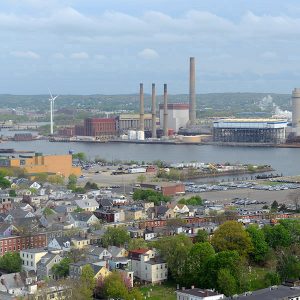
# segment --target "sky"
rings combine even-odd
[[[123,0],[0,0],[0,94],[46,94],[49,88],[56,94],[126,94],[138,92],[140,82],[144,83],[145,92],[150,92],[152,82],[156,83],[158,95],[163,93],[163,83],[168,83],[169,94],[188,93],[189,56],[194,56],[196,60],[196,93],[247,92],[290,93],[293,88],[300,86],[300,0]]]

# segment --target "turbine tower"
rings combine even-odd
[[[54,97],[53,97],[51,92],[49,88],[49,93],[51,98],[49,98],[50,104],[50,133],[52,136],[54,132],[53,129],[53,118],[54,104],[55,100],[58,96],[58,95]]]

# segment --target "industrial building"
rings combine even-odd
[[[88,136],[92,136],[96,137],[97,136],[112,135],[116,135],[116,119],[114,118],[88,118],[84,120],[85,135]]]
[[[293,133],[295,137],[299,137],[300,135],[300,88],[295,88],[292,93],[292,123]]]
[[[77,176],[81,175],[81,167],[74,167],[72,164],[72,155],[43,155],[39,153],[35,153],[35,155],[21,155],[18,157],[2,157],[0,160],[0,167],[13,168],[18,168],[23,169],[29,175],[33,176],[37,174],[44,173],[51,175],[61,175],[67,177],[72,174]]]
[[[117,118],[117,128],[118,132],[122,132],[130,130],[139,130],[140,126],[140,115],[138,114],[120,114]],[[152,128],[152,114],[145,114],[143,115],[144,125],[144,129],[141,131],[147,130],[151,130]]]
[[[287,121],[278,119],[224,119],[213,122],[213,138],[214,142],[229,143],[258,143],[277,144],[284,143],[286,138],[286,133]]]
[[[189,122],[189,104],[183,103],[171,103],[167,104],[167,114],[164,109],[164,104],[160,104],[159,106],[160,124],[163,124],[164,116],[168,117],[167,118],[167,125],[168,129],[172,129],[174,132],[178,132],[179,128],[184,127],[186,127],[188,122]]]

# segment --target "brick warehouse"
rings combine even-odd
[[[116,119],[114,118],[88,118],[84,120],[85,135],[88,136],[94,136],[111,135],[115,135],[116,133]]]

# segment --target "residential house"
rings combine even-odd
[[[98,218],[108,223],[114,223],[121,222],[125,221],[125,214],[123,209],[114,208],[114,209],[105,210],[103,209],[99,209],[94,212],[94,213],[97,217]]]
[[[158,218],[167,218],[165,219],[171,218],[175,218],[176,216],[176,215],[173,209],[163,205],[159,205],[161,206],[156,206],[154,207],[155,211],[155,217]]]
[[[53,253],[48,253],[44,255],[37,264],[37,266],[36,271],[38,280],[43,280],[47,278],[52,279],[56,279],[52,269],[54,265],[59,263],[63,258],[59,254]]]
[[[129,251],[129,257],[132,261],[132,271],[134,272],[134,276],[138,278],[139,280],[152,283],[158,283],[166,280],[168,275],[168,271],[166,262],[165,262],[158,257],[155,251],[150,249],[137,249],[135,250]]]
[[[66,220],[74,226],[72,227],[84,229],[88,228],[92,225],[100,221],[98,219],[94,214],[84,212],[80,213],[70,212],[72,213],[68,213]]]
[[[93,269],[95,275],[94,278],[100,278],[98,277],[104,278],[110,274],[110,272],[106,267],[106,262],[104,262],[90,263],[85,261],[81,261],[76,263],[71,263],[69,269],[69,275],[71,279],[79,279],[81,276],[83,267],[87,265],[90,265]]]
[[[143,236],[144,240],[149,241],[147,240],[151,240],[157,237],[157,233],[152,230],[146,228],[144,231]]]
[[[63,236],[61,237],[55,237],[50,240],[48,244],[48,250],[51,251],[62,251],[66,252],[70,251],[71,247],[71,240],[69,237]]]
[[[205,290],[192,287],[191,289],[186,289],[182,288],[182,290],[180,290],[176,291],[177,296],[177,300],[215,300],[224,299],[225,297],[225,295],[211,290]],[[259,299],[263,299],[265,298],[261,298]]]
[[[121,247],[113,246],[108,246],[108,249],[107,249],[110,254],[111,252],[112,257],[116,257],[114,258],[121,257],[126,257],[128,256],[128,252],[125,248]]]
[[[144,218],[144,213],[142,208],[135,206],[129,208],[124,211],[125,213],[125,220],[128,221],[140,220]]]
[[[104,260],[109,259],[112,257],[112,254],[105,248],[94,246],[90,246],[87,251],[86,256],[89,261],[100,261]]]
[[[76,205],[81,209],[88,212],[92,212],[98,209],[99,208],[99,204],[98,203],[95,199],[90,199],[87,198],[83,199],[75,200]]]
[[[183,204],[173,203],[171,204],[166,205],[173,210],[176,215],[189,215],[190,210],[187,205]]]
[[[5,223],[0,223],[0,236],[8,237],[13,235],[14,234],[18,232],[17,226],[16,228],[13,224]]]
[[[109,259],[109,269],[112,270],[116,271],[121,273],[124,278],[129,282],[131,287],[133,287],[133,283],[134,273],[132,270],[131,261],[131,259],[124,257],[111,257],[113,258]]]
[[[19,272],[17,273],[1,274],[0,279],[0,292],[2,293],[6,293],[10,295],[14,295],[15,297],[27,295],[30,289],[30,285],[36,283],[37,278],[36,277],[32,272]]]
[[[32,249],[20,250],[20,256],[22,260],[22,269],[25,271],[35,271],[36,273],[37,265],[37,264],[46,253],[47,255],[47,250],[46,250],[43,248],[36,248]]]
[[[72,245],[73,243],[74,248],[81,249],[89,245],[90,245],[90,239],[87,237],[72,237],[71,240]]]
[[[127,231],[129,234],[131,238],[143,238],[144,230],[142,229],[140,229],[136,227],[127,227]]]
[[[26,211],[20,208],[15,208],[17,209],[13,209],[8,212],[7,215],[4,220],[7,222],[12,222],[16,220],[16,219],[27,218],[31,218],[36,216],[31,212],[30,211]]]

